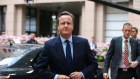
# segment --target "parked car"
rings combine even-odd
[[[34,72],[33,74],[33,69],[31,65],[31,63],[33,59],[36,55],[37,54],[39,49],[43,47],[43,45],[37,45],[33,44],[35,45],[29,44],[15,44],[17,45],[7,46],[9,45],[1,46],[0,47],[0,79],[39,79],[39,78]]]

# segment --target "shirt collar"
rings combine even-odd
[[[124,43],[126,39],[127,40],[128,40],[129,43],[130,39],[131,38],[125,39],[122,35],[122,39]]]
[[[62,43],[64,43],[66,39],[64,38],[60,35],[60,40],[61,38]],[[69,39],[68,39],[71,44],[72,42],[72,37],[71,35]]]

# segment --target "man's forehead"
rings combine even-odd
[[[134,31],[136,31],[136,29],[131,29]]]
[[[123,28],[124,29],[129,29],[127,28],[132,29],[132,26],[125,25]]]
[[[72,17],[68,15],[64,15],[58,18],[62,20],[63,19],[68,19],[72,20]]]

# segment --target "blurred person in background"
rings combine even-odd
[[[132,27],[131,39],[132,38],[133,38],[137,40],[138,41],[139,49],[140,51],[140,39],[137,38],[138,30],[138,28],[134,27]],[[136,75],[138,75],[138,79],[140,79],[140,65],[138,65],[138,69],[136,70],[138,70],[138,74]]]
[[[94,36],[91,38],[91,40],[90,47],[93,52],[94,55],[96,55],[97,51],[96,52],[97,47],[96,40]]]
[[[36,38],[36,35],[33,33],[31,33],[30,36],[30,38],[27,42],[27,44],[38,44],[38,43],[35,38]]]

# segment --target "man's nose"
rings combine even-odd
[[[69,24],[65,23],[64,27],[67,27],[68,25]]]

